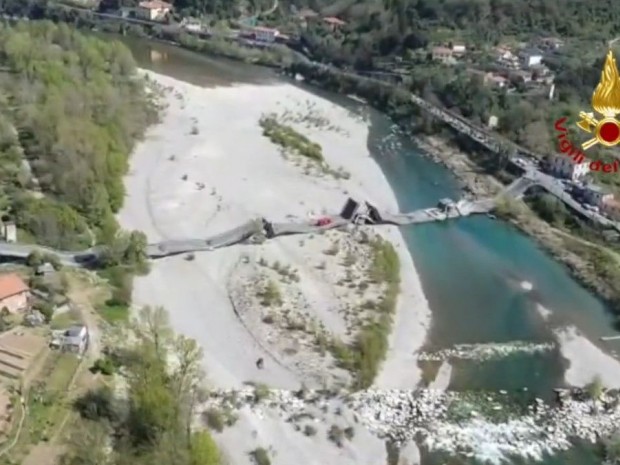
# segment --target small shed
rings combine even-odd
[[[48,262],[46,262],[36,268],[35,273],[38,276],[43,276],[45,277],[50,276],[54,274],[56,270],[54,269],[53,265]]]
[[[79,354],[83,353],[87,349],[89,341],[89,335],[88,328],[84,325],[77,325],[69,328],[64,332],[62,342],[62,350],[67,351],[74,352]]]

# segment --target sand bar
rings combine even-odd
[[[127,197],[119,218],[123,228],[144,230],[151,242],[174,238],[202,238],[236,227],[249,219],[261,216],[275,222],[307,219],[310,214],[337,213],[348,196],[369,200],[383,210],[399,210],[390,186],[367,149],[368,123],[341,107],[290,84],[264,86],[248,85],[211,89],[203,88],[150,72],[144,73],[169,90],[164,93],[168,107],[160,124],[151,128],[132,156],[130,172],[126,179]],[[330,332],[343,330],[320,310],[329,307],[332,290],[314,267],[307,264],[309,256],[323,253],[310,243],[301,248],[299,237],[278,238],[261,245],[241,245],[198,254],[191,261],[182,255],[154,261],[150,274],[135,281],[134,303],[165,306],[175,330],[197,340],[204,351],[205,366],[210,384],[223,388],[237,388],[247,381],[262,382],[277,388],[294,389],[307,380],[262,342],[234,314],[227,286],[242,257],[274,257],[296,268],[302,277],[297,286]],[[394,244],[401,260],[401,289],[388,356],[376,381],[377,388],[413,388],[421,380],[415,355],[424,341],[431,315],[413,261],[397,227],[374,228]],[[221,437],[227,443],[250,442],[277,449],[272,464],[289,463],[295,457],[300,464],[374,464],[385,455],[383,443],[362,435],[343,450],[300,435],[284,435],[274,423],[249,413]],[[290,114],[289,124],[321,146],[329,167],[348,172],[348,179],[311,175],[282,156],[277,146],[261,134],[260,115],[273,112]],[[231,446],[229,453],[236,464],[248,462],[247,452]],[[261,356],[265,361],[264,369],[258,370],[254,362]],[[295,115],[310,115],[311,122],[298,120]]]

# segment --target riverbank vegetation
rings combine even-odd
[[[280,123],[274,115],[268,115],[261,117],[259,123],[263,130],[263,134],[267,137],[275,144],[279,146],[286,152],[293,152],[316,162],[322,163],[324,159],[321,146],[313,142],[305,136],[297,131],[293,128],[284,124]]]
[[[371,386],[386,355],[389,346],[388,340],[392,327],[393,318],[400,289],[400,261],[392,243],[376,235],[369,243],[372,253],[370,276],[372,282],[383,285],[384,289],[381,297],[370,305],[372,311],[369,320],[357,334],[351,344],[344,344],[337,340],[333,340],[330,345],[330,350],[340,365],[351,372],[354,376],[353,389],[365,389]]]
[[[192,426],[197,404],[206,396],[202,386],[204,377],[200,367],[202,355],[194,340],[173,334],[168,324],[166,312],[160,308],[143,308],[132,332],[136,338],[136,344],[108,347],[109,358],[121,369],[127,388],[113,391],[107,387],[100,387],[83,395],[74,405],[81,417],[82,426],[70,441],[70,448],[62,463],[68,465],[101,465],[101,457],[106,457],[105,463],[113,465],[162,463],[184,465],[224,465],[223,458],[208,430],[196,431]],[[178,362],[173,365],[168,360]]]

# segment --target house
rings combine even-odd
[[[514,55],[510,49],[506,47],[496,47],[495,50],[497,63],[504,67],[512,69],[519,69],[519,61],[518,57]]]
[[[298,12],[297,17],[304,20],[315,19],[319,16],[317,12],[309,8],[304,8]]]
[[[319,18],[319,16],[317,12],[309,8],[305,8],[301,10],[298,12],[297,17],[300,21],[308,23],[309,22],[315,20]]]
[[[15,223],[11,222],[2,222],[1,227],[1,231],[3,240],[9,243],[13,243],[17,242],[17,231]]]
[[[84,353],[88,347],[89,339],[89,333],[88,328],[84,325],[77,325],[69,328],[64,332],[61,344],[61,349],[64,351],[68,351],[80,354]]]
[[[140,2],[135,12],[137,17],[141,19],[152,21],[163,21],[172,9],[172,4],[158,0],[152,0],[150,1],[146,1]]]
[[[590,172],[589,163],[575,163],[573,159],[563,154],[556,154],[547,159],[547,165],[548,171],[555,176],[576,181],[582,178]]]
[[[322,19],[331,29],[333,31],[342,27],[346,25],[346,22],[335,17],[326,17]]]
[[[600,207],[601,212],[613,220],[618,221],[620,220],[620,202],[613,197],[603,201]]]
[[[528,70],[517,70],[512,73],[513,77],[514,75],[515,80],[520,82],[526,84],[532,81],[533,79],[533,72]]]
[[[538,65],[542,64],[543,55],[541,51],[537,49],[531,48],[533,49],[526,49],[522,51],[519,55],[523,67],[528,68]]]
[[[277,29],[268,28],[259,26],[249,27],[245,28],[241,35],[244,37],[250,38],[259,42],[269,43],[273,43],[280,34]]]
[[[18,313],[25,312],[29,308],[31,292],[28,286],[16,273],[13,273],[0,275],[0,309],[7,308],[10,313]]]
[[[492,73],[486,73],[484,81],[485,83],[497,88],[505,88],[509,84],[509,80],[503,76]]]
[[[433,47],[432,52],[431,51],[433,61],[439,61],[445,64],[450,64],[455,62],[454,54],[451,48],[440,46],[436,46],[438,47]]]
[[[551,51],[556,50],[564,46],[564,40],[554,37],[547,37],[539,39],[538,44],[539,47]]]
[[[609,191],[601,186],[593,184],[587,184],[582,188],[578,190],[578,196],[586,203],[594,206],[601,207],[603,203],[608,202],[614,199],[613,194]]]
[[[206,32],[207,29],[200,19],[188,17],[183,19],[180,24],[182,28],[190,32],[197,33],[201,33]]]
[[[466,52],[466,46],[462,44],[453,44],[451,48],[454,55],[457,56],[461,56],[465,54]]]

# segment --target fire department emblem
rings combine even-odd
[[[583,150],[587,150],[596,144],[600,144],[606,147],[612,147],[620,143],[620,122],[615,118],[620,112],[620,77],[614,56],[612,51],[608,51],[599,83],[594,91],[592,98],[592,107],[598,114],[603,115],[601,119],[596,119],[593,112],[587,113],[582,111],[579,115],[581,119],[577,124],[580,129],[594,136],[582,144]]]

